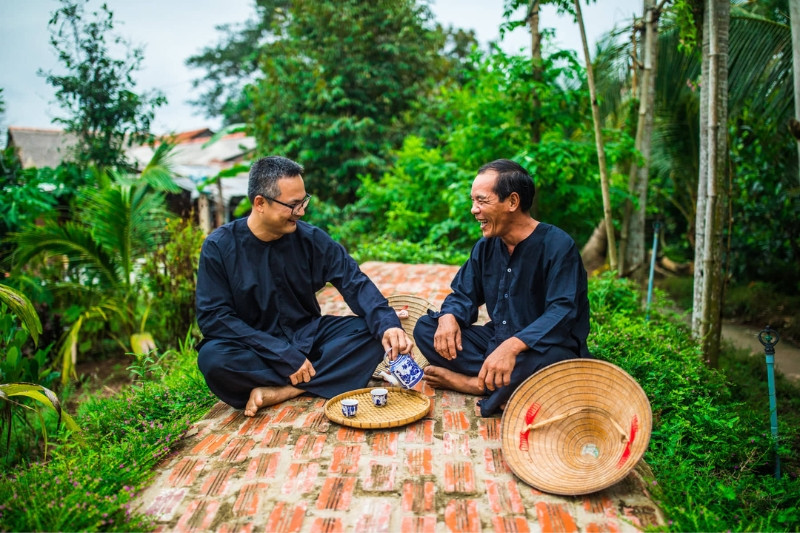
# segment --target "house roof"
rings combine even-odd
[[[23,168],[38,167],[49,167],[53,168],[69,157],[69,152],[77,143],[77,135],[56,129],[48,129],[17,127],[8,127],[8,137],[7,146],[13,146],[16,150]]]

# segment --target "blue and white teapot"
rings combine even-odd
[[[423,370],[417,363],[410,354],[399,354],[397,358],[393,361],[388,360],[391,349],[384,354],[384,359],[389,368],[389,373],[394,376],[401,386],[406,389],[410,389],[419,383],[423,376]]]

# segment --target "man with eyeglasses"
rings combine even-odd
[[[371,281],[342,247],[320,229],[301,221],[311,198],[305,191],[302,166],[284,157],[270,156],[258,160],[251,166],[247,193],[253,208],[250,215],[221,226],[207,237],[202,248],[197,278],[196,302],[198,323],[204,338],[198,346],[198,365],[211,391],[233,408],[244,409],[245,416],[254,416],[259,408],[276,404],[307,392],[325,398],[366,386],[374,370],[388,350],[392,360],[400,353],[408,353],[413,344],[402,328],[397,315]],[[356,316],[322,316],[315,294],[329,282],[337,288]]]
[[[424,369],[426,382],[434,388],[445,388],[483,396],[479,403],[482,416],[489,416],[501,409],[513,392],[522,382],[541,368],[565,359],[590,357],[586,342],[589,331],[589,312],[587,276],[575,243],[569,235],[557,227],[535,220],[529,213],[535,192],[533,180],[524,168],[515,162],[503,159],[486,164],[479,169],[471,189],[472,213],[479,223],[483,236],[472,249],[469,259],[459,270],[451,285],[453,292],[446,297],[438,313],[430,312],[418,320],[413,335],[420,350],[431,364]],[[479,307],[485,303],[490,321],[484,325],[475,325]]]

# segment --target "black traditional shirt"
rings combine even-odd
[[[205,339],[231,339],[245,344],[265,357],[281,375],[289,376],[301,366],[310,350],[321,313],[315,294],[329,282],[340,292],[352,311],[365,319],[372,335],[379,341],[387,329],[401,326],[396,314],[376,287],[341,246],[322,230],[299,220],[296,231],[266,243],[254,236],[243,217],[220,227],[207,237],[202,248],[198,271],[196,301],[198,324]]]
[[[589,309],[586,272],[573,239],[560,228],[540,222],[531,235],[517,245],[511,256],[500,238],[483,238],[476,243],[467,262],[460,268],[451,285],[453,292],[446,297],[439,314],[453,314],[463,328],[477,320],[479,306],[485,303],[490,318],[495,329],[495,338],[487,353],[491,353],[499,344],[513,336],[519,338],[532,350],[542,352],[552,345],[565,346],[583,357],[589,354],[586,342],[589,331]]]

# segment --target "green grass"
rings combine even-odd
[[[677,531],[794,531],[800,529],[798,462],[794,452],[800,443],[800,425],[796,416],[779,416],[779,453],[784,463],[784,474],[779,481],[774,478],[774,446],[766,406],[765,377],[758,371],[756,359],[741,359],[726,352],[721,358],[726,368],[719,372],[708,369],[701,362],[700,354],[684,325],[658,314],[646,322],[637,310],[635,292],[625,284],[609,278],[593,280],[590,292],[594,321],[590,347],[598,357],[615,363],[630,373],[641,385],[650,399],[654,420],[650,445],[645,457],[655,474],[650,491],[669,519],[669,529]],[[786,411],[795,408],[800,389],[785,380],[780,380],[779,397]],[[662,302],[659,308],[671,307]]]
[[[605,276],[590,281],[593,320],[590,347],[598,357],[615,363],[631,374],[648,394],[653,412],[653,432],[645,458],[656,476],[648,481],[651,494],[669,521],[668,531],[799,531],[800,462],[794,453],[800,446],[800,388],[779,376],[777,380],[779,415],[779,449],[784,477],[774,479],[774,442],[770,434],[763,360],[728,350],[721,356],[722,372],[710,370],[702,364],[699,352],[682,321],[656,311],[645,322],[638,293],[627,283]],[[147,516],[130,512],[132,497],[151,482],[155,465],[175,450],[189,425],[203,416],[215,401],[196,368],[196,352],[185,347],[164,357],[140,358],[134,366],[145,379],[107,399],[96,394],[81,402],[75,417],[83,431],[85,444],[70,440],[58,445],[47,462],[22,465],[0,476],[0,529],[12,531],[147,531],[155,527]],[[674,307],[658,291],[654,310]]]
[[[163,378],[155,381],[140,381],[111,398],[93,396],[82,401],[75,418],[81,428],[84,443],[70,438],[58,446],[47,463],[24,464],[2,475],[0,483],[0,529],[11,531],[145,531],[153,529],[150,517],[130,512],[130,503],[137,492],[148,485],[155,465],[170,454],[192,423],[202,417],[216,400],[208,390],[196,366],[196,352],[186,348],[161,360],[171,370],[163,374]]]

